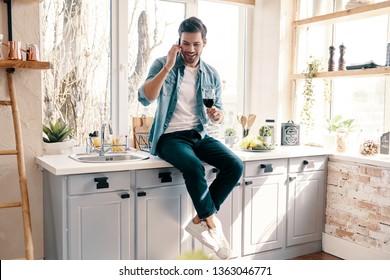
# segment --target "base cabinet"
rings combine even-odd
[[[171,260],[179,257],[183,253],[191,250],[191,237],[184,230],[185,226],[192,217],[191,206],[188,193],[184,185],[170,186],[166,187],[137,190],[137,214],[136,218],[137,224],[137,229],[136,233],[137,241],[137,251],[136,258],[144,260]]]
[[[288,179],[288,206],[287,219],[288,223],[287,230],[287,246],[289,246],[321,240],[324,227],[325,187],[325,179],[326,157],[311,157],[307,158],[298,158],[290,160],[290,171]]]
[[[285,208],[286,188],[285,184],[287,172],[286,171],[287,162],[284,160],[272,160],[266,162],[260,161],[251,163],[246,165],[243,192],[243,219],[242,254],[245,256],[261,252],[282,248],[284,244],[285,230],[285,222],[284,218]]]
[[[56,176],[44,171],[44,223],[45,245],[45,259],[97,260],[95,259],[108,260],[130,259],[134,257],[133,232],[134,198],[130,196],[130,172],[97,173],[92,174],[65,176]]]

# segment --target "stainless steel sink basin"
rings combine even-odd
[[[134,161],[139,161],[149,159],[149,157],[144,155],[132,152],[128,152],[124,153],[108,153],[103,156],[99,156],[101,155],[95,153],[91,154],[75,154],[68,156],[72,159],[80,162],[93,163],[106,163],[113,162]]]

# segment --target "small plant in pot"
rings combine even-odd
[[[44,135],[43,138],[43,146],[45,154],[66,154],[71,152],[75,143],[74,139],[69,139],[71,134],[72,130],[66,123],[59,119],[54,122],[50,122],[46,125],[42,125],[42,130]]]
[[[270,127],[265,125],[266,126],[262,126],[259,130],[259,136],[262,137],[263,141],[265,142],[266,146],[270,146],[272,144],[271,141],[271,134],[272,132]]]
[[[236,136],[237,134],[235,129],[233,128],[227,128],[224,133],[225,139],[225,144],[227,144],[230,148],[234,147],[232,146],[238,142],[238,137]]]

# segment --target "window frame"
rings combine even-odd
[[[111,68],[111,117],[113,132],[119,134],[129,134],[129,125],[130,119],[128,109],[128,87],[127,83],[128,71],[127,66],[128,62],[128,58],[127,54],[128,50],[127,46],[128,38],[127,28],[128,16],[128,1],[111,0]],[[251,32],[248,22],[250,19],[247,11],[244,26],[246,31],[243,37],[246,41],[244,48],[245,57],[244,58],[244,68],[243,78],[240,79],[243,84],[244,93],[241,102],[244,113],[247,109],[245,100],[247,99],[248,80],[247,69],[251,69],[249,63],[251,61],[248,57],[249,53],[250,38],[248,37]],[[198,6],[199,0],[163,0],[165,1],[181,3],[185,4],[185,17],[198,15]],[[225,4],[235,4],[228,0]]]

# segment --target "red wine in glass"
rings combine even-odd
[[[205,99],[204,97],[203,102],[203,103],[207,108],[211,108],[214,104],[214,99]]]
[[[207,108],[211,108],[214,104],[215,100],[215,89],[202,89],[202,95],[203,103]]]

